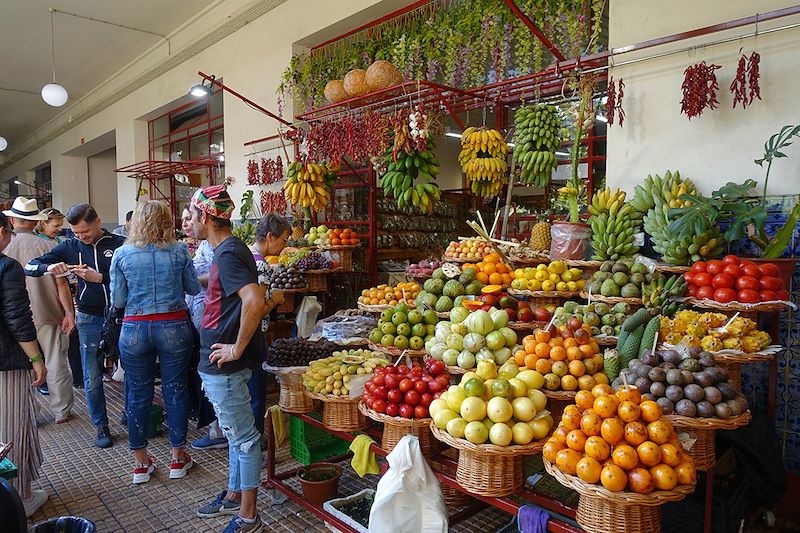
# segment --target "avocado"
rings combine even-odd
[[[627,274],[621,271],[615,272],[612,278],[614,282],[617,286],[621,287],[629,282],[629,278]]]
[[[631,274],[632,273],[643,274],[647,274],[648,272],[647,266],[644,263],[640,262],[634,262],[630,269]]]
[[[620,293],[622,297],[627,298],[637,298],[641,297],[641,293],[638,287],[632,283],[627,283],[621,288]]]
[[[600,268],[600,272],[612,272],[612,270],[614,263],[615,262],[607,260],[602,263],[602,264]]]
[[[645,281],[645,275],[641,273],[635,272],[630,274],[629,278],[629,282],[634,284],[638,286],[641,286]]]
[[[627,274],[629,270],[628,266],[623,262],[622,261],[618,261],[613,265],[612,270],[613,273],[625,273]]]
[[[605,297],[610,297],[619,296],[620,292],[619,286],[615,282],[612,278],[602,282],[600,289],[600,294]]]

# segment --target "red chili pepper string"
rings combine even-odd
[[[715,109],[718,105],[718,101],[716,92],[719,87],[714,71],[722,67],[714,64],[708,65],[704,62],[698,64],[689,66],[685,71],[685,76],[682,85],[683,97],[681,101],[681,112],[687,115],[690,119],[701,114],[705,108]]]
[[[619,126],[622,127],[624,122],[625,116],[625,112],[622,106],[623,99],[624,95],[624,88],[625,86],[622,78],[621,77],[618,83],[617,100],[615,104],[615,108],[618,115],[619,122]]]
[[[615,83],[613,77],[610,77],[607,88],[607,92],[606,111],[605,115],[609,126],[613,125],[615,120],[616,102],[616,88]]]
[[[733,100],[732,107],[735,108],[738,102],[741,104],[743,109],[747,107],[748,101],[746,86],[746,59],[743,54],[739,59],[736,74],[730,85],[730,90],[733,94]]]
[[[757,52],[753,52],[749,58],[747,70],[748,70],[749,91],[749,104],[753,102],[755,98],[762,100],[760,93],[760,87],[759,82],[760,74],[759,70],[760,56]]]

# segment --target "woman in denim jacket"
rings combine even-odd
[[[133,215],[130,234],[125,244],[115,252],[112,260],[110,285],[113,306],[126,309],[119,344],[122,362],[126,372],[126,386],[129,445],[134,452],[136,463],[132,479],[135,484],[148,482],[155,468],[155,459],[147,453],[147,438],[148,416],[153,399],[157,359],[160,364],[163,397],[167,415],[172,455],[169,478],[174,479],[183,478],[194,463],[185,451],[188,417],[187,373],[193,348],[193,337],[190,327],[185,294],[196,295],[201,288],[185,244],[177,242],[169,208],[157,200],[139,203]]]

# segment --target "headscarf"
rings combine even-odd
[[[231,219],[235,205],[233,201],[227,192],[227,184],[220,184],[197,190],[191,199],[191,204],[199,210],[217,218],[224,219]]]

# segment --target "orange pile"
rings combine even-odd
[[[354,232],[349,228],[343,230],[337,228],[332,230],[331,234],[329,236],[329,243],[331,246],[348,245],[359,245],[359,240]]]
[[[518,366],[539,371],[544,377],[546,390],[563,390],[567,391],[588,390],[601,383],[608,384],[608,379],[603,370],[603,357],[598,344],[591,335],[590,326],[581,324],[578,319],[571,320],[559,327],[553,335],[550,330],[537,329],[534,333],[523,338],[522,347],[514,356]]]
[[[658,490],[673,490],[677,485],[696,484],[696,471],[692,459],[684,450],[671,423],[663,419],[661,407],[654,401],[642,401],[640,391],[634,386],[623,387],[615,395],[609,385],[599,384],[590,391],[584,390],[577,393],[574,404],[566,407],[559,425],[543,448],[543,457],[565,473],[577,476],[586,483],[599,484],[613,492],[627,490],[643,494]]]
[[[403,300],[403,291],[405,291],[406,300],[409,305],[413,304],[416,297],[422,290],[420,285],[415,282],[403,282],[394,287],[384,284],[378,286],[370,289],[364,289],[358,299],[359,302],[365,305],[389,305],[394,306]]]
[[[502,286],[504,290],[509,287],[514,278],[513,269],[508,265],[502,262],[500,257],[497,253],[493,252],[485,256],[481,262],[477,263],[467,263],[462,266],[462,270],[468,268],[474,268],[476,271],[476,279],[485,285],[497,285]]]

